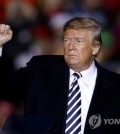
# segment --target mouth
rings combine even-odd
[[[73,57],[77,56],[75,55],[69,55],[67,56]]]

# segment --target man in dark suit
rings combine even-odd
[[[15,101],[19,99],[24,98],[24,116],[21,118],[25,121],[21,123],[24,124],[24,131],[37,134],[38,133],[43,134],[47,133],[54,134],[62,134],[66,133],[75,134],[81,133],[82,134],[120,134],[120,120],[119,122],[120,114],[120,83],[120,76],[117,74],[109,71],[100,66],[96,61],[95,58],[98,54],[100,50],[102,42],[101,39],[101,27],[99,23],[92,19],[86,18],[73,18],[65,24],[63,32],[64,56],[39,56],[33,57],[26,67],[18,70],[11,78],[5,88],[1,93],[0,97],[4,99],[10,98],[10,99]],[[74,112],[75,106],[79,104],[78,108]],[[10,38],[12,32],[8,32]],[[80,97],[75,101],[77,95]],[[73,93],[71,100],[68,100]],[[74,74],[78,76],[74,79]],[[77,93],[73,94],[76,90],[77,88]],[[71,93],[71,86],[73,86]],[[71,115],[68,114],[70,110]],[[73,106],[71,102],[74,102]],[[69,110],[69,104],[71,105]],[[74,115],[76,117],[73,119]]]

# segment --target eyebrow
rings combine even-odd
[[[83,38],[79,37],[74,37],[76,38],[72,38],[74,39],[81,40],[85,40]],[[63,39],[67,38],[65,39],[72,39],[70,37],[64,36]]]
[[[72,38],[66,35],[62,37],[67,38]],[[83,39],[80,37],[76,37],[73,39]]]
[[[84,39],[80,37],[79,37],[75,37],[75,39]]]

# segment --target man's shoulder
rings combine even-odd
[[[27,66],[34,67],[32,66],[36,67],[34,66],[40,66],[38,67],[42,66],[43,67],[48,66],[48,67],[59,63],[60,64],[64,64],[65,63],[64,58],[64,56],[62,55],[41,55],[39,56],[34,56],[27,64]]]
[[[64,59],[64,56],[62,55],[40,55],[36,56],[33,56],[31,60],[40,60],[49,59],[53,60],[60,59]]]
[[[120,83],[120,74],[117,73],[105,68],[106,67],[101,66],[98,62],[95,62],[98,72],[99,76],[103,78],[106,78],[109,79],[113,84],[114,82],[117,83],[115,82]]]

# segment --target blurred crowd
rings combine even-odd
[[[21,67],[26,65],[26,63],[30,60],[32,56],[36,55],[49,54],[55,54],[59,55],[63,54],[62,39],[62,28],[65,22],[71,18],[80,16],[81,17],[89,17],[95,19],[101,23],[103,30],[102,36],[103,44],[102,50],[100,55],[97,60],[107,67],[107,64],[111,64],[109,65],[112,66],[111,61],[119,62],[119,58],[120,54],[119,53],[120,47],[119,43],[120,43],[119,39],[120,35],[120,0],[0,0],[0,23],[5,23],[10,25],[14,33],[12,41],[7,45],[3,48],[3,56],[7,59],[8,63],[13,69],[17,69]],[[116,70],[117,65],[109,68],[119,73],[119,66]]]
[[[32,56],[46,54],[63,55],[62,36],[62,29],[65,22],[73,17],[87,17],[92,18],[100,22],[103,28],[102,32],[102,36],[103,44],[100,54],[97,59],[104,67],[115,72],[120,73],[120,33],[120,0],[0,0],[0,24],[4,23],[10,25],[14,35],[12,40],[6,44],[3,48],[3,54],[1,60],[0,58],[2,64],[0,72],[1,76],[0,80],[2,84],[9,73],[21,67],[24,67],[29,60],[30,60]],[[10,103],[5,102],[0,105],[1,106],[9,107],[10,112],[6,113],[9,115],[14,108],[12,107]],[[0,120],[0,125],[3,124]],[[0,107],[0,114],[2,111]],[[5,119],[1,120],[4,122]]]

